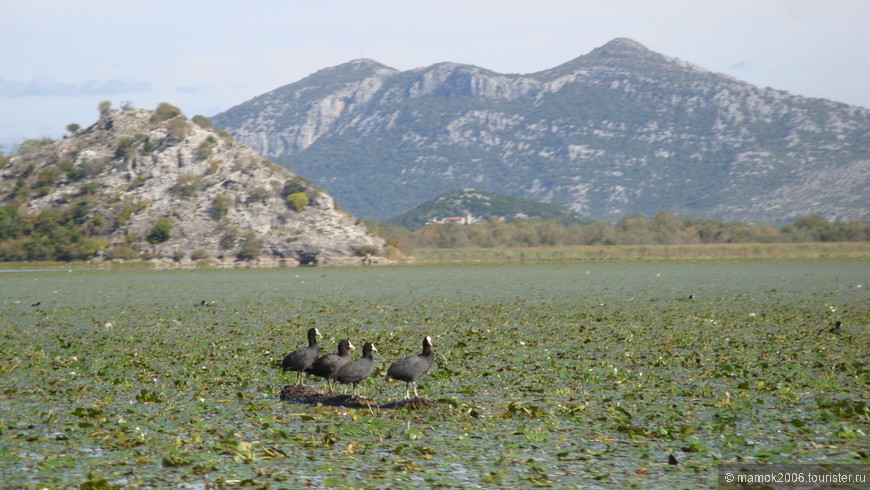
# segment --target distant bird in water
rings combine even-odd
[[[833,327],[832,326],[829,330],[830,333],[840,333],[842,328],[842,322],[840,321],[836,321]]]
[[[335,380],[343,384],[353,384],[353,395],[358,397],[358,384],[370,376],[374,368],[374,361],[372,353],[378,351],[372,344],[367,341],[363,346],[362,357],[358,359],[350,361],[339,369],[335,376]]]
[[[310,328],[307,333],[308,339],[308,346],[297,350],[287,355],[282,361],[281,368],[284,371],[297,371],[297,385],[302,384],[302,376],[312,365],[317,359],[319,352],[319,345],[316,338],[322,334],[315,328]]]
[[[418,397],[416,384],[416,380],[427,373],[430,369],[432,365],[434,355],[432,349],[432,342],[431,337],[427,336],[423,340],[423,349],[421,354],[407,357],[392,364],[389,368],[387,374],[387,379],[394,379],[406,382],[405,400],[410,398],[410,387],[413,386],[414,396]]]
[[[334,389],[334,384],[335,376],[340,368],[351,361],[350,352],[356,348],[347,340],[342,340],[338,345],[338,354],[327,354],[320,357],[311,365],[307,372],[313,375],[327,379],[327,384],[330,389]]]
[[[37,307],[41,305],[41,301],[37,301],[39,302],[36,302],[32,304],[31,303],[31,307]]]

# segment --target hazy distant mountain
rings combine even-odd
[[[162,104],[156,112],[141,109],[105,110],[96,123],[61,141],[42,143],[9,159],[0,171],[0,243],[5,241],[2,255],[16,260],[45,258],[34,254],[34,248],[46,247],[47,258],[59,255],[50,248],[70,247],[69,258],[88,258],[98,251],[109,257],[161,257],[182,260],[210,259],[227,265],[239,260],[292,265],[317,257],[321,263],[357,262],[356,254],[375,252],[384,241],[368,234],[361,221],[336,208],[329,194],[253,152],[224,132],[214,130],[206,118],[195,117],[192,122],[171,105]],[[41,231],[53,230],[49,236]]]
[[[327,69],[248,101],[214,117],[213,121],[244,143],[288,166],[329,191],[345,209],[365,218],[387,219],[453,189],[468,187],[558,204],[594,219],[614,220],[628,213],[653,214],[660,210],[724,220],[784,222],[815,213],[830,219],[870,219],[870,109],[758,87],[649,50],[630,39],[618,39],[555,68],[532,74],[499,74],[475,66],[447,63],[401,72],[364,58]]]
[[[496,220],[510,222],[517,219],[558,220],[564,225],[579,224],[590,224],[592,221],[559,205],[543,203],[529,199],[470,189],[461,189],[435,197],[400,215],[387,220],[388,224],[404,227],[413,230],[432,222],[447,222],[458,219],[463,223]]]

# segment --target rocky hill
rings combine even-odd
[[[423,203],[413,209],[386,221],[387,224],[404,227],[410,230],[415,230],[429,223],[457,221],[464,224],[470,224],[482,221],[497,221],[509,222],[519,219],[531,219],[543,221],[556,220],[567,226],[573,224],[591,224],[590,220],[561,206],[500,194],[470,189],[461,189],[438,196]]]
[[[722,220],[787,222],[801,216],[819,214],[831,220],[870,219],[870,109],[793,95],[770,88],[761,88],[649,50],[635,41],[620,38],[555,68],[531,74],[500,74],[475,66],[447,63],[401,72],[370,60],[357,60],[324,70],[250,100],[211,119],[241,141],[320,184],[357,216],[385,220],[455,188],[472,188],[558,204],[597,220],[616,220],[629,212],[651,216],[660,210]]]
[[[191,121],[170,104],[161,104],[156,111],[126,108],[118,111],[103,106],[98,122],[60,141],[36,145],[11,158],[0,170],[0,204],[4,205],[6,225],[15,219],[33,222],[32,234],[59,221],[71,221],[96,240],[99,253],[107,257],[150,257],[187,262],[206,258],[228,266],[237,262],[292,265],[316,260],[320,263],[360,262],[360,255],[378,253],[383,241],[368,234],[362,222],[336,207],[332,197],[307,181],[255,153],[224,132],[213,129],[207,119],[198,115]],[[8,238],[15,238],[12,225],[3,227]]]

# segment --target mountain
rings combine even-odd
[[[649,50],[635,41],[620,38],[552,69],[530,74],[501,74],[473,66],[447,62],[401,72],[370,60],[357,60],[326,69],[252,99],[213,117],[214,123],[254,149],[303,174],[335,196],[343,207],[364,218],[387,219],[450,190],[469,187],[561,205],[597,220],[614,221],[631,212],[651,216],[660,210],[721,220],[788,222],[800,216],[819,214],[831,220],[870,219],[870,109],[758,87]]]
[[[0,239],[10,239],[6,246],[7,256],[17,242],[31,259],[45,229],[63,235],[46,238],[49,247],[62,242],[81,243],[81,230],[94,239],[89,243],[108,257],[161,257],[187,261],[208,258],[226,266],[241,260],[290,265],[316,260],[322,263],[358,262],[355,256],[376,252],[384,242],[368,234],[361,221],[336,208],[331,195],[255,153],[224,132],[213,129],[210,122],[200,115],[188,120],[176,107],[163,103],[154,111],[126,108],[117,111],[103,106],[98,122],[60,141],[33,144],[6,161],[0,172]],[[29,226],[30,234],[21,231]]]
[[[390,225],[399,226],[412,230],[417,229],[431,222],[443,222],[456,221],[459,217],[463,223],[498,220],[508,222],[518,219],[557,220],[565,225],[578,224],[592,224],[590,220],[561,206],[500,194],[470,189],[460,189],[433,198],[408,211],[386,221]]]

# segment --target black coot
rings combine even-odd
[[[310,328],[307,333],[308,339],[308,346],[297,350],[287,355],[282,361],[281,368],[284,371],[297,371],[297,378],[296,385],[301,384],[303,373],[314,363],[318,356],[319,352],[319,345],[316,338],[322,334],[315,328]]]
[[[347,363],[339,369],[335,376],[335,380],[343,384],[353,384],[353,395],[358,395],[358,383],[364,380],[370,376],[374,368],[374,360],[371,353],[378,351],[373,345],[367,341],[363,347],[362,357]]]
[[[320,357],[311,365],[307,372],[316,376],[327,379],[328,388],[333,389],[332,384],[339,369],[351,360],[350,351],[356,348],[347,340],[342,340],[338,345],[338,354],[327,354]]]
[[[430,337],[426,336],[423,341],[423,350],[421,354],[407,357],[392,364],[389,368],[387,374],[387,379],[394,379],[406,382],[406,386],[405,399],[410,399],[409,387],[413,385],[414,396],[417,397],[416,380],[428,372],[432,365],[433,361],[432,342]]]

